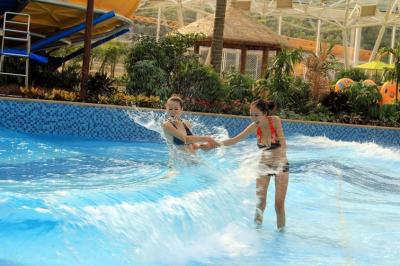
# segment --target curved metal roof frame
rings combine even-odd
[[[369,59],[370,61],[374,59],[379,48],[384,32],[387,27],[393,27],[391,46],[395,44],[395,27],[400,25],[400,0],[339,0],[337,1],[329,0],[228,0],[228,4],[235,2],[251,2],[249,11],[261,17],[279,17],[278,31],[280,34],[282,21],[282,17],[292,17],[316,20],[318,25],[315,29],[317,33],[316,44],[316,53],[319,54],[320,44],[320,36],[321,32],[342,31],[344,51],[344,61],[346,66],[349,66],[348,35],[348,30],[352,29],[356,29],[356,40],[353,64],[357,64],[360,47],[361,33],[361,28],[366,27],[380,27],[379,32]],[[143,10],[154,10],[158,9],[158,20],[165,20],[162,17],[162,10],[171,9],[176,9],[178,21],[180,26],[184,26],[183,19],[183,10],[188,10],[197,12],[197,18],[201,18],[203,14],[208,14],[205,10],[212,12],[215,8],[216,0],[142,0],[138,11]],[[288,7],[284,8],[278,8],[278,4],[281,6],[286,3]],[[320,25],[324,23],[324,28]]]
[[[277,0],[251,0],[251,12],[257,14],[262,17],[288,17],[307,18],[320,20],[329,24],[337,28],[335,30],[356,28],[359,27],[384,26],[393,26],[400,25],[400,0],[343,0],[335,1],[329,0],[325,1],[301,0],[292,1],[292,8],[277,8]],[[163,8],[173,8],[193,11],[202,14],[208,14],[205,10],[206,7],[213,10],[215,9],[215,0],[142,0],[138,10],[154,9]],[[362,8],[368,6],[376,6],[376,15],[368,16],[362,16]]]
[[[390,1],[384,0],[371,1],[351,0],[329,1],[316,1],[298,0],[293,2],[293,8],[276,8],[276,1],[261,1],[253,0],[252,3],[251,11],[263,16],[269,16],[296,17],[316,19],[326,22],[342,29],[346,29],[362,27],[381,26],[393,26],[400,25],[400,16],[399,12],[400,6],[400,0],[394,0]],[[375,15],[367,16],[362,16],[362,9],[365,7],[372,7],[376,6],[376,11]]]

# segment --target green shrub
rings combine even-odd
[[[395,126],[399,126],[400,124],[400,104],[390,104],[388,105],[384,105],[380,106],[379,113],[379,120],[380,120],[390,125]]]
[[[61,72],[57,72],[58,74],[54,85],[53,88],[60,88],[64,90],[71,91],[79,91],[80,84],[81,80],[81,66],[79,65],[68,65],[63,69],[62,68]]]
[[[328,108],[321,104],[317,104],[319,105],[316,105],[316,108],[306,115],[305,118],[307,120],[315,121],[330,122],[335,121],[335,117],[334,115]]]
[[[155,38],[146,36],[139,39],[130,49],[127,57],[125,61],[125,67],[128,73],[131,73],[135,64],[140,61],[147,60],[154,61],[156,65],[168,73],[173,74],[177,68],[179,68],[180,64],[190,61],[190,60],[197,61],[197,56],[193,54],[187,53],[187,49],[193,46],[195,42],[204,38],[204,35],[200,34],[172,34],[174,35],[169,35],[162,38],[157,42]]]
[[[359,114],[364,117],[373,119],[378,118],[378,106],[382,96],[381,95],[377,87],[378,86],[366,86],[359,82],[353,82],[349,87],[344,93],[348,95],[349,102],[349,106],[352,113]]]
[[[341,91],[335,92],[336,91],[331,91],[330,93],[323,98],[321,102],[323,106],[324,106],[329,109],[328,110],[334,114],[345,113],[350,113],[349,98],[348,94],[346,94]]]
[[[281,79],[281,84],[280,89],[274,86],[275,83],[269,79],[262,85],[266,85],[268,92],[268,99],[273,101],[277,105],[278,109],[284,109],[293,111],[300,114],[306,114],[313,109],[314,105],[309,84],[304,81],[300,78],[296,78],[288,76]]]
[[[198,61],[198,56],[192,53],[188,53],[187,49],[193,46],[195,42],[205,37],[199,34],[190,34],[188,35],[176,34],[162,38],[157,42],[154,38],[148,37],[144,37],[138,40],[129,52],[125,62],[125,66],[128,76],[128,82],[127,91],[133,93],[139,92],[148,95],[159,95],[164,101],[171,91],[167,88],[173,88],[175,85],[180,86],[177,90],[182,91],[186,88],[190,91],[183,94],[191,94],[195,85],[200,83],[198,72],[209,73],[201,68]],[[184,78],[184,74],[189,74],[198,78],[193,81],[193,84],[189,84],[190,80]],[[185,84],[185,88],[180,85]],[[193,68],[192,70],[187,68]]]
[[[81,73],[81,66],[74,64],[68,65],[60,71],[52,69],[51,66],[35,63],[33,63],[31,68],[30,79],[30,84],[35,87],[40,87],[49,89],[58,88],[69,91],[73,92],[77,92],[79,90]]]
[[[269,91],[268,88],[269,84],[268,80],[264,79],[260,79],[256,81],[253,87],[253,91],[252,92],[255,98],[268,99],[268,95]]]
[[[337,79],[346,78],[344,77],[352,79],[354,81],[361,81],[369,78],[368,77],[367,75],[366,75],[364,70],[359,69],[355,68],[352,68],[347,70],[343,69],[338,73],[337,78]]]
[[[240,74],[239,72],[234,71],[230,71],[224,76],[226,99],[229,100],[234,100],[238,99],[243,100],[245,99],[249,101],[253,101],[255,98],[254,94],[253,96],[252,88],[255,83],[255,81],[251,78],[245,75]]]
[[[3,68],[2,72],[25,74],[25,60],[20,58],[14,57],[4,57]],[[7,75],[0,75],[0,85],[17,84],[21,86],[24,85],[24,78],[22,77]]]
[[[33,61],[30,63],[29,84],[33,87],[39,87],[49,89],[57,88],[73,92],[77,92],[80,84],[81,66],[72,64],[67,66],[62,70],[60,71],[53,69],[50,65],[40,64]],[[8,60],[11,58],[7,58],[8,63],[7,61],[4,65],[5,67],[4,71],[11,73],[18,73],[23,74],[25,70],[25,65],[24,61],[14,59],[16,60]],[[20,77],[0,75],[0,84],[9,84],[14,83],[23,86],[25,85],[24,78]]]
[[[98,72],[93,75],[90,75],[88,80],[87,97],[88,101],[93,102],[98,102],[99,100],[99,95],[103,96],[110,97],[116,93],[116,89],[112,86],[113,82],[113,80],[107,76],[107,74]]]
[[[126,90],[130,95],[143,94],[149,96],[153,95],[158,96],[163,99],[167,98],[170,94],[170,90],[167,86],[167,73],[163,69],[158,66],[156,61],[152,60],[143,60],[139,61],[133,65],[129,74],[129,79]]]
[[[294,78],[294,82],[290,83],[290,88],[289,92],[291,101],[289,105],[289,108],[294,111],[301,114],[306,114],[313,110],[315,106],[314,102],[312,101],[312,97],[310,85],[302,79],[300,78]]]
[[[172,92],[178,94],[185,98],[191,98],[211,100],[217,100],[223,98],[224,94],[219,76],[211,67],[201,65],[197,64],[186,63],[180,65],[180,69],[177,70],[172,83]]]

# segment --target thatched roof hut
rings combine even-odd
[[[241,61],[240,70],[243,74],[246,66],[241,62],[246,62],[246,54],[247,50],[263,50],[263,55],[262,66],[264,70],[267,63],[268,53],[271,50],[279,51],[283,47],[291,47],[287,41],[268,27],[257,22],[242,11],[233,7],[229,7],[226,12],[223,41],[223,48],[240,49],[241,51]],[[178,32],[183,34],[194,33],[203,33],[206,35],[206,39],[201,41],[195,45],[195,52],[197,52],[198,54],[199,46],[205,46],[210,47],[213,35],[214,15],[210,15],[178,29]]]

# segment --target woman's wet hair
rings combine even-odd
[[[183,101],[181,97],[179,95],[173,94],[167,101],[167,102],[170,101],[174,101],[178,103],[179,103],[180,107],[183,108]]]
[[[272,101],[268,101],[261,99],[260,99],[253,101],[251,104],[261,111],[262,113],[267,114],[271,112],[274,109],[275,105]]]

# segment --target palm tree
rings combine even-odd
[[[223,46],[223,38],[224,24],[227,2],[227,0],[216,0],[215,18],[214,20],[213,37],[211,47],[211,64],[217,73],[220,73],[221,69],[221,65]]]
[[[103,47],[100,53],[101,63],[99,70],[99,72],[104,73],[106,72],[106,70],[110,65],[110,77],[114,79],[116,65],[121,57],[126,53],[127,49],[125,44],[117,41],[115,41],[107,44]]]
[[[312,88],[312,93],[315,100],[320,98],[324,91],[327,92],[329,91],[329,80],[328,75],[331,70],[335,69],[337,62],[332,52],[333,50],[333,43],[329,46],[321,46],[322,48],[319,54],[317,55],[313,53],[306,58],[305,63],[307,69],[306,76]]]
[[[291,76],[293,72],[294,65],[302,61],[302,50],[298,49],[293,50],[283,49],[277,53],[273,62],[271,66],[268,70],[266,80],[270,77],[273,81],[273,86],[279,90],[284,89],[284,78]]]
[[[261,93],[268,96],[266,97],[271,100],[275,103],[278,108],[292,108],[288,106],[290,106],[296,99],[292,97],[298,97],[293,95],[296,79],[293,78],[293,68],[296,63],[301,62],[302,56],[302,51],[298,49],[293,50],[283,49],[277,53],[272,64],[268,69],[264,85],[264,87],[261,81],[261,89],[258,90],[258,93]]]
[[[396,83],[396,92],[395,101],[397,104],[398,100],[398,96],[399,88],[398,88],[400,81],[400,42],[397,42],[396,46],[393,48],[385,47],[380,50],[380,53],[383,54],[388,53],[393,55],[394,63],[394,68],[385,70],[385,79],[388,81],[393,81],[393,79]]]

